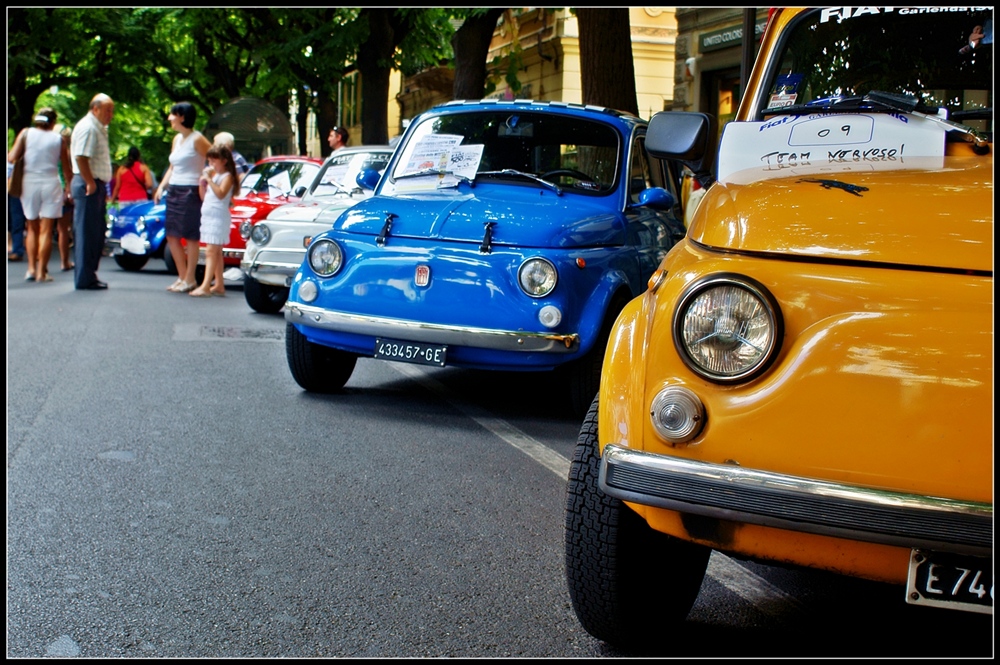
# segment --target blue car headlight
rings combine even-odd
[[[343,261],[343,253],[339,245],[331,239],[320,239],[313,243],[308,250],[308,261],[310,266],[319,276],[328,277],[336,274],[342,265]]]
[[[557,270],[551,262],[544,258],[534,257],[523,262],[518,271],[518,282],[522,290],[528,295],[534,297],[545,297],[554,290],[558,280]]]

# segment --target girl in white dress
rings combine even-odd
[[[231,151],[225,146],[213,145],[206,154],[209,165],[200,178],[206,184],[201,211],[200,240],[206,244],[206,266],[202,284],[190,292],[190,296],[196,297],[225,296],[222,249],[229,239],[231,221],[230,208],[232,196],[239,194],[239,187],[234,160]],[[214,280],[215,288],[211,287]]]

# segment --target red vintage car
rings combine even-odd
[[[224,266],[238,268],[245,249],[245,241],[239,231],[242,221],[249,220],[252,224],[265,218],[276,207],[299,200],[313,180],[323,163],[321,158],[292,155],[281,155],[262,158],[242,177],[239,195],[232,198],[230,237],[223,249]],[[199,265],[205,265],[205,244],[200,242]]]

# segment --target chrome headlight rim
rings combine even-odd
[[[249,239],[258,245],[263,246],[269,242],[272,236],[270,228],[264,223],[253,224],[249,232]]]
[[[755,279],[736,273],[723,272],[705,276],[688,285],[679,299],[675,308],[672,326],[673,341],[679,355],[687,367],[697,375],[710,381],[723,384],[745,383],[757,378],[773,364],[780,350],[784,334],[783,320],[778,302],[766,287]],[[703,294],[718,287],[728,287],[740,289],[748,293],[760,304],[770,331],[769,339],[759,356],[740,370],[728,373],[715,371],[703,365],[690,351],[685,339],[685,319],[691,305]]]
[[[524,260],[518,268],[517,277],[518,284],[523,293],[533,298],[544,298],[551,294],[555,289],[558,283],[558,272],[553,262],[542,256],[533,256]],[[544,272],[548,273],[548,279],[543,283],[533,288],[530,283],[525,284],[528,277],[528,271],[538,266]]]
[[[239,233],[241,237],[245,240],[249,239],[252,231],[253,225],[249,220],[243,220],[239,225]]]
[[[339,244],[334,240],[327,238],[321,238],[312,242],[307,251],[307,261],[309,266],[318,276],[326,278],[336,275],[344,264],[344,254]]]

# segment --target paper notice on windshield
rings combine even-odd
[[[725,127],[719,151],[718,181],[744,184],[763,179],[801,175],[840,174],[845,172],[926,168],[929,162],[925,158],[943,158],[945,151],[945,130],[941,125],[930,120],[904,114],[817,114],[778,116],[762,122],[731,122]]]
[[[440,134],[425,137],[418,142],[408,159],[405,166],[397,175],[396,189],[400,193],[457,186],[460,178],[474,179],[485,147],[481,144],[460,146],[463,137],[459,135]],[[400,179],[401,176],[424,171],[430,169],[442,172],[426,175]]]
[[[290,192],[292,187],[290,177],[288,171],[280,171],[270,176],[268,179],[269,194],[284,194]]]

